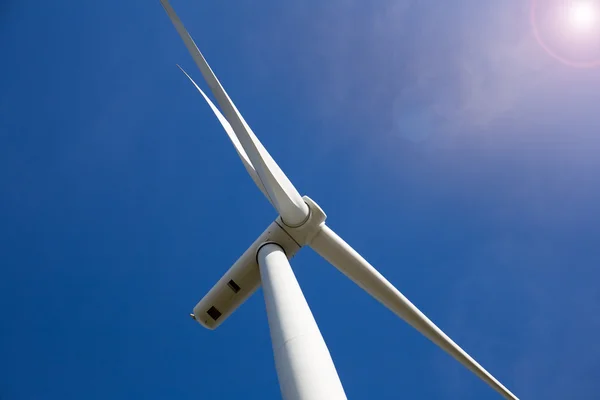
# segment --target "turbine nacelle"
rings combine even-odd
[[[303,200],[309,209],[309,215],[305,222],[297,227],[290,227],[285,224],[280,216],[268,226],[266,230],[260,235],[193,309],[193,318],[204,327],[213,330],[219,326],[257,290],[260,285],[261,280],[257,258],[257,253],[265,243],[275,243],[282,247],[287,257],[291,259],[302,246],[309,244],[313,237],[317,235],[326,218],[325,212],[308,196],[304,196]]]

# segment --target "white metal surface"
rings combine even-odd
[[[193,313],[197,322],[209,329],[215,329],[220,325],[242,304],[253,294],[260,285],[260,274],[257,259],[257,251],[262,244],[269,241],[279,242],[290,259],[300,248],[296,242],[281,228],[277,222],[273,222],[267,228],[248,248],[194,308]]]
[[[284,252],[278,244],[269,243],[259,249],[258,258],[267,312],[277,373],[282,394],[284,400],[345,400],[346,396],[327,347]]]
[[[452,340],[430,320],[356,251],[332,230],[323,223],[320,230],[310,243],[310,247],[363,289],[397,315],[461,363],[507,399],[518,400],[516,396],[505,387]]]
[[[308,244],[312,239],[320,230],[327,217],[323,210],[319,207],[317,203],[307,196],[303,196],[303,200],[308,206],[310,210],[309,216],[305,222],[301,226],[295,227],[291,227],[285,224],[285,223],[280,216],[276,220],[280,225],[301,247]]]
[[[254,134],[231,100],[177,15],[167,0],[160,1],[210,88],[218,103],[250,160],[269,196],[270,201],[278,211],[285,223],[290,226],[300,226],[308,216],[309,210],[296,189]]]

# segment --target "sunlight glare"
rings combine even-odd
[[[574,28],[586,30],[591,28],[597,23],[598,11],[596,5],[593,1],[587,0],[580,0],[578,1],[573,1],[569,6],[568,15],[570,23]]]

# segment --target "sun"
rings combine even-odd
[[[528,0],[531,2],[530,15],[533,33],[539,45],[551,56],[570,67],[581,68],[600,68],[600,0]]]
[[[570,2],[568,9],[568,16],[569,22],[573,28],[584,30],[592,29],[598,23],[598,8],[596,2],[589,0],[577,0]]]

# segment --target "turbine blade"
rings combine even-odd
[[[268,196],[286,224],[293,226],[301,225],[308,218],[309,210],[299,193],[260,142],[241,115],[227,94],[177,15],[167,0],[160,1],[188,50],[201,72],[233,130],[255,169],[259,178],[267,192]]]
[[[215,105],[181,66],[177,65],[179,68],[196,88],[206,101],[216,116],[226,132],[234,146],[236,151],[248,173],[261,191],[267,198],[270,202],[269,196],[246,153],[241,145],[230,124]]]
[[[359,286],[397,315],[461,363],[507,399],[518,400],[514,395],[444,333],[358,253],[332,230],[323,223],[320,231],[311,241],[310,246],[319,254]]]

